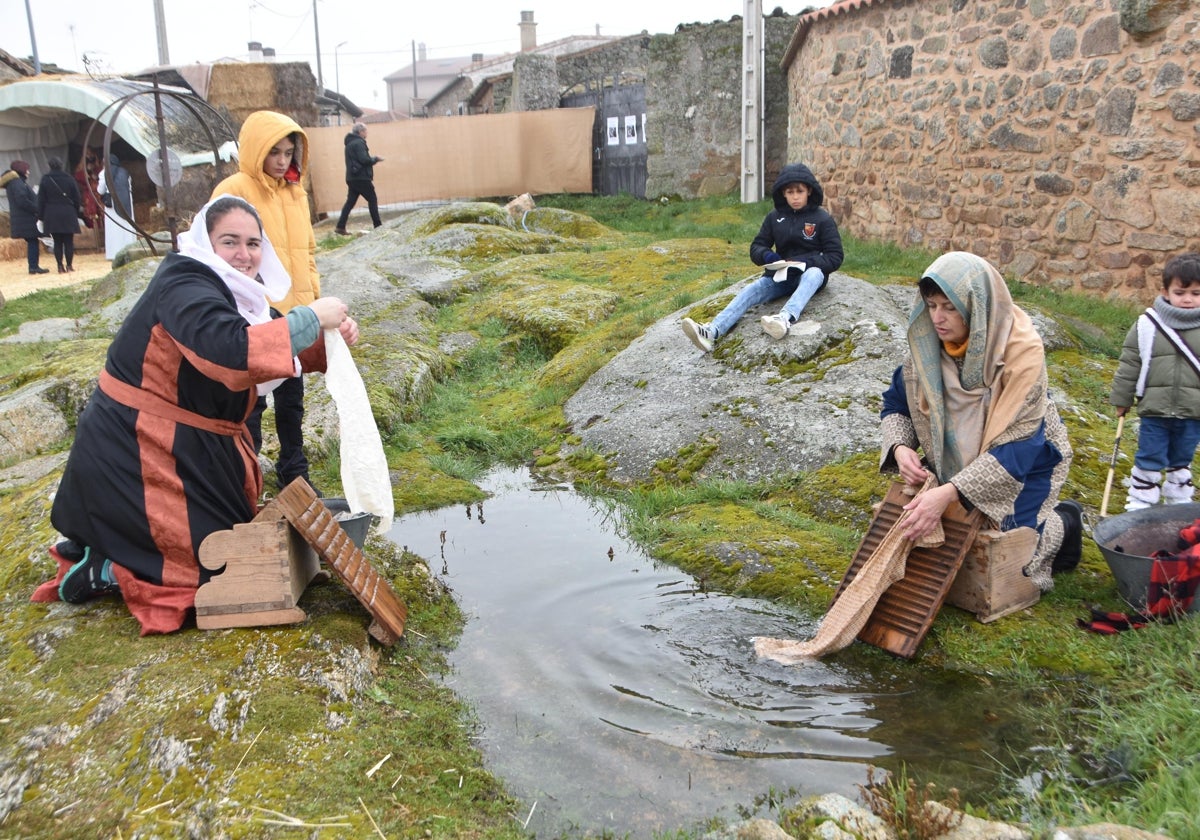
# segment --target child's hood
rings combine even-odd
[[[798,163],[785,165],[775,181],[772,190],[773,201],[776,208],[780,210],[789,209],[789,205],[783,194],[783,190],[788,184],[797,183],[802,183],[811,188],[807,208],[813,208],[820,207],[823,202],[823,190],[820,184],[808,166]]]
[[[297,147],[294,161],[299,171],[303,172],[307,167],[309,149],[306,135],[298,123],[286,115],[270,111],[257,111],[247,117],[239,134],[239,170],[246,175],[258,179],[266,178],[264,167],[265,160],[272,147],[282,139],[293,133],[297,134]]]

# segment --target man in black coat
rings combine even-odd
[[[0,186],[4,187],[7,195],[10,217],[10,237],[16,239],[25,239],[27,246],[27,256],[29,274],[39,274],[48,273],[47,269],[41,268],[39,264],[40,246],[37,225],[37,204],[36,195],[27,182],[30,165],[23,160],[15,160],[11,162],[9,170],[0,175]]]
[[[374,227],[378,228],[381,224],[376,193],[373,184],[373,165],[382,161],[381,157],[370,155],[366,142],[367,128],[363,123],[355,123],[351,131],[344,139],[344,149],[348,198],[341,211],[335,231],[339,235],[347,235],[346,226],[350,213],[360,196],[367,198],[369,211]]]

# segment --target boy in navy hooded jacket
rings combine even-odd
[[[786,302],[779,314],[763,316],[760,321],[763,330],[776,340],[785,337],[812,297],[825,286],[830,274],[841,266],[844,255],[838,227],[832,216],[822,207],[823,189],[809,168],[802,164],[789,164],[779,173],[772,190],[775,209],[766,216],[750,247],[751,260],[766,269],[763,275],[740,291],[710,324],[699,324],[690,318],[683,318],[683,332],[702,351],[711,352],[717,339],[726,334],[750,307],[786,296]]]

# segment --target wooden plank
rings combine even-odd
[[[928,632],[983,521],[982,515],[977,511],[967,512],[957,501],[947,508],[942,520],[945,542],[939,547],[914,547],[908,555],[905,577],[890,587],[880,598],[858,638],[898,656],[911,659]],[[904,492],[903,482],[894,482],[890,487],[835,594],[834,601],[849,584],[901,515],[903,507],[913,499]]]
[[[283,515],[372,615],[373,621],[367,631],[383,645],[392,645],[403,635],[407,616],[406,608],[389,584],[373,567],[338,522],[334,515],[320,500],[305,480],[297,478],[281,491],[268,507],[274,506],[267,516]]]
[[[214,629],[238,626],[258,626],[302,621],[307,616],[296,605],[307,584],[320,568],[315,553],[304,543],[297,542],[295,532],[284,519],[236,524],[233,529],[214,532],[201,543],[198,560],[208,570],[220,573],[198,588],[195,598],[197,625],[200,629]]]

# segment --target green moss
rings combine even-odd
[[[54,572],[45,550],[55,537],[48,513],[60,465],[42,477],[0,492],[0,641],[6,688],[0,698],[5,731],[22,733],[22,752],[0,751],[25,789],[3,825],[13,836],[154,836],[292,837],[297,829],[265,822],[283,814],[315,824],[337,820],[351,827],[303,829],[322,836],[371,837],[374,820],[386,836],[520,837],[511,803],[470,745],[470,716],[436,677],[447,668],[444,651],[456,643],[463,615],[423,560],[372,535],[367,553],[407,606],[410,632],[392,649],[368,641],[368,614],[340,582],[310,586],[301,599],[307,618],[298,625],[137,638],[138,627],[120,602],[110,597],[80,607],[28,603],[29,592]],[[618,199],[602,225],[568,212],[534,212],[521,224],[495,205],[479,203],[422,209],[399,221],[397,234],[415,236],[432,252],[453,254],[478,280],[401,337],[365,336],[356,351],[383,436],[398,514],[484,499],[473,478],[495,462],[532,463],[624,505],[632,534],[655,556],[695,575],[703,587],[794,603],[818,616],[824,612],[887,485],[875,452],[753,486],[711,479],[714,442],[697,440],[660,462],[645,484],[627,488],[611,480],[613,454],[579,448],[582,436],[565,424],[562,404],[585,380],[655,321],[679,310],[707,322],[729,301],[723,290],[749,270],[744,250],[766,207],[719,201],[654,205]],[[1081,567],[1021,614],[985,626],[956,608],[942,609],[911,668],[950,668],[1040,683],[1081,679],[1120,695],[1126,653],[1144,644],[1147,661],[1155,657],[1150,641],[1097,639],[1072,624],[1084,603],[1118,607],[1112,579],[1097,548],[1087,541]],[[1116,425],[1106,397],[1115,364],[1111,353],[1092,350],[1121,330],[1113,323],[1075,349],[1050,354],[1050,378],[1076,450],[1066,490],[1095,516],[1105,482]],[[48,378],[64,381],[52,398],[73,419],[102,364],[107,338],[46,348],[0,344],[0,391]],[[824,372],[853,360],[854,343],[846,339],[780,371],[806,399],[819,398]],[[479,343],[451,359],[433,346],[438,335],[472,331]],[[337,485],[337,445],[313,446],[316,473]],[[85,308],[96,309],[136,277],[130,274],[95,285]],[[714,355],[727,363],[738,357],[740,338],[721,340]],[[1127,471],[1136,440],[1127,432],[1117,479]],[[744,407],[736,402],[720,408],[736,416]]]
[[[833,369],[840,366],[853,363],[857,360],[855,343],[848,338],[843,338],[824,350],[818,355],[812,358],[791,360],[779,365],[779,374],[782,380],[803,377],[810,382],[819,382]]]

